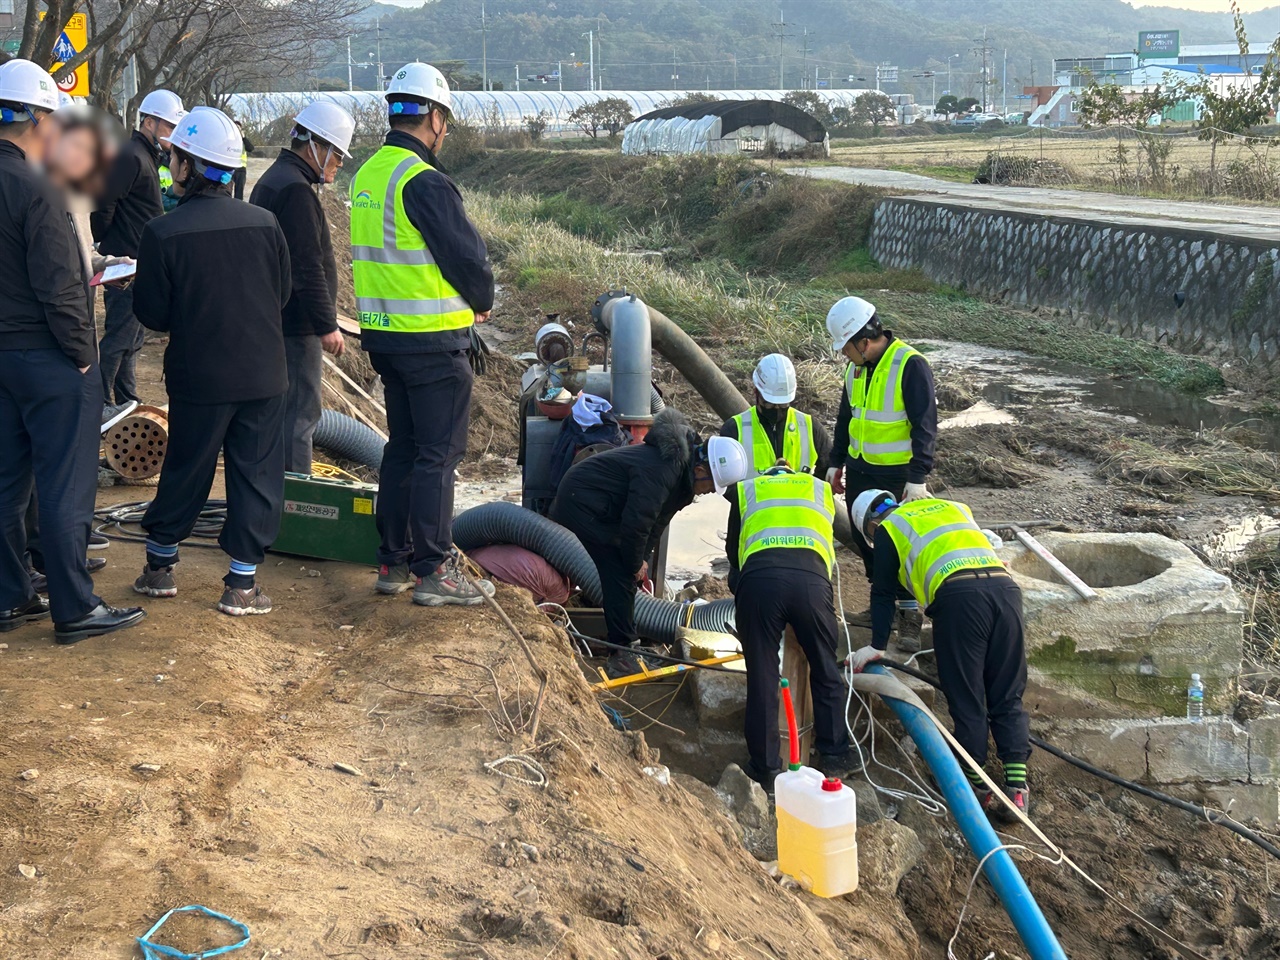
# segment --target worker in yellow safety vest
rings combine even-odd
[[[830,776],[845,776],[853,766],[845,719],[845,688],[836,657],[838,639],[831,574],[835,559],[833,525],[836,507],[830,485],[820,478],[777,465],[759,476],[739,482],[731,506],[727,544],[735,602],[735,619],[748,673],[745,728],[749,757],[744,771],[768,789],[782,768],[778,722],[779,678],[779,647],[785,628],[790,625],[809,662],[818,767]]]
[[[885,329],[872,303],[852,295],[834,303],[825,322],[834,350],[849,360],[835,428],[828,480],[850,507],[859,494],[868,489],[888,489],[900,503],[930,496],[925,482],[933,466],[938,418],[932,370],[923,355]],[[916,603],[905,590],[899,596],[898,647],[906,652],[918,652],[923,619]],[[869,581],[872,567],[870,546],[853,523],[853,539],[862,557]],[[870,609],[847,618],[851,625],[866,627],[870,625]]]
[[[758,476],[783,461],[795,471],[823,477],[827,468],[830,442],[826,429],[809,415],[793,408],[797,386],[795,369],[790,359],[780,354],[770,354],[761,359],[752,374],[754,402],[751,408],[730,418],[721,426],[720,435],[740,441],[747,450],[752,468],[751,476]]]
[[[900,504],[887,490],[868,490],[859,495],[852,508],[852,524],[873,544],[872,641],[851,656],[855,672],[881,657],[887,646],[897,590],[906,588],[925,609],[933,622],[933,647],[940,681],[955,728],[956,739],[980,765],[986,762],[989,729],[1003,765],[1005,793],[1022,812],[1028,811],[1027,761],[1030,755],[1029,722],[1022,700],[1027,680],[1022,593],[965,504],[930,498]],[[1009,812],[987,792],[976,772],[969,770],[970,779],[988,811],[1003,817]]]
[[[390,434],[383,456],[375,515],[380,536],[378,592],[393,595],[413,587],[413,601],[419,605],[480,604],[484,596],[460,574],[451,540],[455,469],[465,453],[473,377],[468,358],[473,324],[486,320],[493,305],[494,282],[485,243],[465,212],[459,188],[441,171],[437,156],[451,121],[451,94],[443,74],[431,65],[411,62],[395,73],[386,91],[391,129],[383,146],[357,172],[351,184],[351,235],[355,294],[363,347],[383,381]],[[493,585],[481,580],[478,588],[490,593]]]

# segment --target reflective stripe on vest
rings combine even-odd
[[[846,374],[846,385],[851,414],[849,425],[849,455],[877,465],[904,465],[910,463],[912,454],[911,427],[905,408],[902,393],[902,379],[906,364],[911,357],[919,355],[918,351],[899,340],[892,340],[868,377],[866,369],[850,365]]]
[[[1003,565],[976,524],[967,506],[946,500],[926,499],[904,504],[896,508],[885,521],[885,526],[899,553],[899,581],[923,606],[931,605],[938,589],[948,576],[961,571],[989,568],[1003,569]]]
[[[789,407],[784,430],[782,457],[791,469],[800,472],[813,473],[817,462],[816,445],[813,439],[812,418],[808,415]],[[753,476],[759,476],[776,465],[777,460],[771,440],[752,407],[743,413],[732,417],[737,426],[739,440],[747,447],[749,438],[753,461]]]
[[[738,548],[739,565],[743,566],[751,555],[764,550],[778,548],[799,548],[815,550],[824,560],[829,573],[834,562],[833,529],[835,506],[830,486],[822,480],[807,474],[785,472],[748,479],[737,485],[741,527]]]
[[[413,176],[434,169],[410,150],[385,145],[359,169],[351,185],[351,232],[356,301],[361,327],[396,333],[430,333],[464,329],[474,322],[474,313],[467,302],[444,277],[424,239],[403,211],[403,188]]]

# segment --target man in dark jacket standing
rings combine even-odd
[[[127,144],[122,147],[109,174],[100,205],[90,218],[91,231],[102,255],[137,258],[143,226],[163,212],[159,170],[167,156],[166,141],[185,112],[180,97],[167,90],[156,90],[144,97],[139,109],[140,123]],[[145,335],[134,314],[132,287],[104,287],[105,328],[100,347],[101,375],[105,407],[103,421],[119,414],[121,405],[135,405],[139,400],[136,378],[136,359]]]
[[[102,393],[96,371],[97,355],[81,252],[62,196],[34,167],[43,161],[47,137],[41,127],[58,105],[58,90],[49,73],[27,60],[11,60],[0,67],[0,264],[0,422],[0,580],[0,633],[53,615],[57,643],[67,644],[132,626],[144,617],[141,608],[121,610],[106,606],[96,594],[84,560],[95,500]],[[35,594],[26,564],[26,513],[34,480],[38,497],[49,602]]]
[[[318,99],[303,109],[296,118],[290,144],[256,183],[249,202],[274,213],[289,246],[293,291],[282,315],[288,381],[283,426],[286,471],[310,475],[312,464],[312,438],[321,414],[322,351],[340,357],[345,343],[336,321],[337,273],[329,226],[315,186],[332,183],[349,149],[355,121],[336,104]]]
[[[466,214],[458,187],[438,168],[437,153],[447,133],[452,97],[441,71],[427,64],[411,63],[396,72],[386,92],[391,130],[383,147],[360,168],[352,183],[351,231],[354,283],[363,344],[384,384],[389,436],[382,462],[375,520],[380,534],[378,593],[397,594],[412,587],[417,605],[480,604],[484,597],[458,571],[451,538],[455,470],[466,450],[473,376],[467,355],[474,323],[486,321],[493,304],[494,282],[484,241]]]
[[[683,414],[669,407],[657,416],[643,443],[607,450],[579,462],[566,472],[550,511],[550,518],[575,533],[594,561],[600,577],[609,643],[630,648],[639,644],[633,609],[637,585],[648,577],[648,560],[673,517],[699,494],[719,492],[747,477],[748,459],[739,441],[715,436],[704,444]],[[625,675],[636,672],[635,656],[617,650],[605,668],[612,675]]]
[[[213,107],[196,107],[172,135],[174,183],[184,196],[175,211],[148,224],[142,235],[135,296],[136,315],[147,328],[169,333],[164,366],[169,399],[169,445],[156,494],[141,523],[147,532],[145,568],[133,586],[137,592],[158,598],[177,595],[172,566],[178,562],[178,544],[190,535],[212,487],[221,453],[224,461],[227,515],[218,541],[231,560],[218,610],[233,616],[269,613],[272,602],[256,583],[256,569],[278,531],[283,500],[284,456],[281,422],[287,385],[281,313],[292,291],[288,245],[273,214],[231,198],[231,173],[240,164],[240,137],[231,119]]]

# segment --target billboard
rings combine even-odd
[[[1139,33],[1137,51],[1139,58],[1175,58],[1179,57],[1180,39],[1179,30],[1170,31],[1143,31]]]

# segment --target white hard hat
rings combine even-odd
[[[760,360],[752,374],[752,383],[765,401],[777,404],[790,403],[795,399],[797,384],[794,365],[789,358],[781,354],[774,353],[766,356]]]
[[[859,297],[847,296],[836,302],[829,310],[826,321],[826,328],[832,340],[832,350],[839,352],[849,340],[876,317],[876,309],[871,303]]]
[[[349,149],[355,126],[355,121],[348,112],[333,102],[326,100],[315,100],[302,109],[294,119],[297,126],[324,140],[335,148],[345,157],[350,157]]]
[[[177,94],[165,89],[160,89],[151,92],[144,97],[139,108],[139,113],[141,117],[151,116],[175,125],[181,120],[185,112],[183,102]]]
[[[747,476],[749,471],[746,453],[741,443],[733,438],[714,436],[707,441],[707,459],[712,479],[717,493],[722,493],[728,486],[743,481]]]
[[[177,125],[189,113],[184,108],[176,115],[178,119],[174,123],[175,130],[176,132]],[[167,146],[171,146],[171,137],[167,136],[158,136],[158,142]]]
[[[896,500],[891,493],[882,489],[870,489],[859,493],[855,499],[850,509],[851,520],[864,537],[868,537],[867,522],[880,515],[887,509],[898,505]]]
[[[75,100],[67,93],[59,91],[58,98],[58,109],[63,109],[76,106]]]
[[[222,111],[206,106],[197,106],[184,116],[180,117],[181,125],[176,127],[170,139],[172,146],[209,165],[229,171],[243,167],[241,159],[243,148],[242,136],[231,119]]]
[[[45,70],[29,60],[13,59],[0,66],[0,103],[17,104],[27,107],[50,111],[56,110],[59,106],[59,90],[52,76]],[[0,118],[4,124],[28,119],[25,111],[18,113],[5,108]]]
[[[392,95],[401,95],[421,98],[439,106],[452,118],[451,101],[451,92],[447,81],[441,71],[431,65],[417,62],[407,64],[394,74],[385,92],[385,97],[389,99]],[[403,107],[399,109],[392,103],[392,113],[413,113]]]

